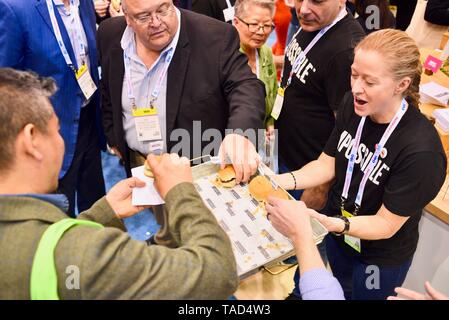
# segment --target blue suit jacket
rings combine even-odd
[[[32,70],[41,76],[54,77],[58,86],[58,92],[50,99],[61,124],[61,134],[65,142],[65,155],[60,175],[61,179],[69,168],[73,158],[76,146],[79,123],[80,111],[83,100],[83,95],[72,70],[68,67],[61,52],[53,31],[50,18],[45,0],[0,0],[0,67],[10,67],[23,70]],[[80,15],[88,43],[91,75],[98,88],[99,78],[95,36],[96,32],[95,19],[95,13],[92,0],[80,0]],[[67,31],[56,7],[55,12],[64,42],[72,61],[76,66],[76,61]],[[97,110],[97,119],[99,124],[99,97],[98,90],[92,98]]]

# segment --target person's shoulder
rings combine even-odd
[[[29,1],[24,1],[6,0],[0,0],[0,4],[4,6],[6,6],[12,9],[21,9],[25,10],[26,8],[31,7],[28,2]]]
[[[272,51],[270,47],[269,48],[267,44],[265,44],[261,46],[260,50],[260,54],[262,57],[266,57],[272,60]]]
[[[0,0],[0,7],[1,11],[8,10],[13,12],[18,18],[23,17],[24,17],[30,14],[36,13],[38,12],[35,7],[35,5],[30,5],[29,1],[5,0]]]
[[[354,111],[353,99],[353,95],[351,90],[348,90],[344,95],[339,106],[337,113],[337,117],[338,121],[346,123],[354,116],[357,116]]]
[[[352,16],[349,12],[341,21],[336,24],[334,28],[334,32],[332,32],[332,36],[337,44],[339,44],[342,46],[347,46],[348,44],[353,47],[366,35],[362,27],[358,21]]]
[[[121,38],[126,27],[127,26],[126,21],[124,16],[119,16],[117,17],[109,18],[101,22],[98,28],[97,35],[101,37],[104,37]]]
[[[229,24],[210,17],[208,16],[191,11],[183,9],[179,9],[181,13],[181,22],[183,25],[183,22],[188,26],[190,33],[197,32],[202,33],[225,32],[230,30],[234,28],[233,26]]]
[[[234,26],[207,16],[186,10],[180,9],[181,13],[181,34],[180,38],[188,38],[190,43],[192,44],[194,48],[208,48],[210,54],[214,50],[222,50],[221,48],[227,44],[232,43],[238,45],[239,43],[239,39],[238,34]]]
[[[407,146],[407,149],[414,152],[424,151],[443,152],[440,138],[437,131],[434,126],[421,112],[416,106],[410,105],[404,120],[404,133],[402,136],[403,140]]]

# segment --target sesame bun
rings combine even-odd
[[[249,191],[252,197],[256,199],[258,201],[266,201],[266,199],[270,193],[270,192],[275,191],[272,186],[270,182],[266,177],[262,176],[258,176],[254,178],[253,178],[249,184]]]
[[[227,165],[224,169],[220,169],[218,172],[218,180],[222,187],[231,188],[235,186],[236,184],[236,175],[234,169],[232,165]]]
[[[144,165],[144,172],[145,176],[152,178],[154,178],[154,175],[147,161],[148,160],[145,160]],[[160,155],[155,155],[156,160],[159,162],[161,162],[162,158],[162,156]]]

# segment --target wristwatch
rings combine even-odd
[[[350,222],[348,218],[342,215],[338,215],[340,216],[335,216],[335,218],[338,218],[344,221],[344,229],[340,232],[332,232],[334,235],[339,236],[340,236],[349,230],[350,226]]]

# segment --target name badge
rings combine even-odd
[[[282,109],[284,98],[284,89],[280,87],[278,90],[274,105],[271,113],[271,117],[272,117],[276,120],[278,120],[278,118]]]
[[[92,79],[89,71],[86,64],[83,64],[78,70],[76,73],[76,78],[79,85],[86,99],[86,100],[90,99],[97,89],[97,87]]]
[[[133,109],[132,113],[134,117],[134,119],[137,136],[138,141],[141,142],[155,140],[161,140],[162,138],[159,120],[156,108],[142,108],[140,109]]]
[[[346,244],[347,244],[359,253],[361,253],[361,240],[358,238],[352,236],[346,235],[344,235],[344,240]],[[349,218],[353,217],[353,215],[347,211],[345,210],[340,210],[342,211],[342,215],[348,218]]]
[[[162,154],[164,147],[164,142],[161,140],[157,141],[155,141],[150,143],[149,146],[150,153],[152,153],[158,155]]]

